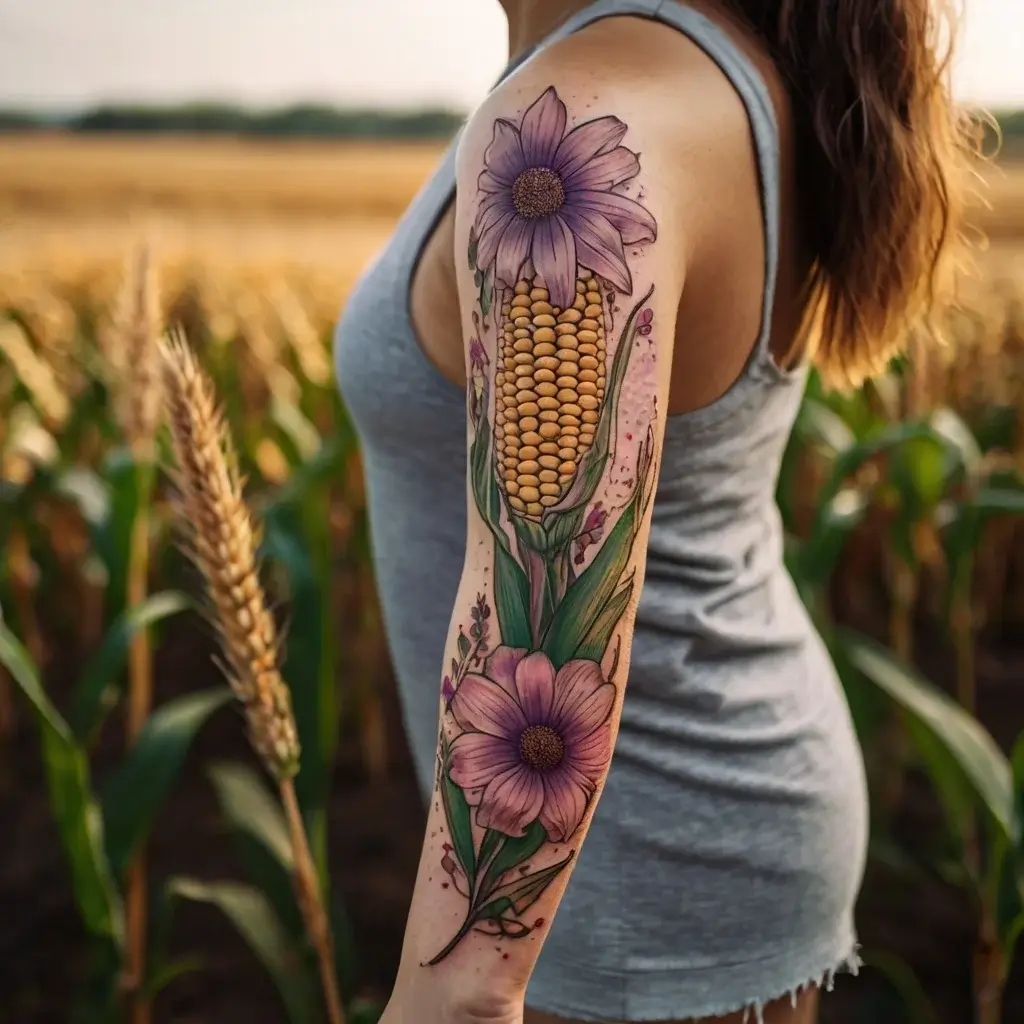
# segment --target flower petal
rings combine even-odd
[[[575,298],[575,280],[577,260],[575,238],[565,222],[557,214],[535,221],[532,249],[532,257],[537,273],[543,280],[549,292],[551,304],[564,307],[571,305]]]
[[[476,818],[478,825],[484,828],[492,828],[509,836],[519,837],[524,834],[527,826],[536,819],[544,803],[544,788],[538,773],[524,764],[519,764],[494,777],[487,786],[478,806]]]
[[[637,155],[625,147],[619,146],[606,153],[598,155],[573,171],[562,176],[566,192],[579,189],[603,190],[609,189],[634,177],[639,172],[640,166]]]
[[[486,169],[480,173],[478,180],[478,189],[482,192],[489,194],[499,192],[509,192],[510,184],[499,181],[489,170]]]
[[[582,774],[596,783],[601,776],[607,769],[611,759],[612,749],[610,719],[606,719],[598,728],[587,735],[573,735],[571,741],[566,743],[563,763],[571,766]]]
[[[462,790],[469,806],[474,807],[478,806],[485,790],[484,787],[479,787],[475,788]]]
[[[485,168],[496,180],[506,186],[511,186],[515,179],[525,168],[520,136],[515,126],[507,120],[498,118],[495,122],[492,140],[484,155]]]
[[[517,741],[527,724],[522,712],[515,700],[503,689],[481,675],[469,673],[458,687],[451,707],[459,723],[465,728],[487,733],[493,736]]]
[[[478,732],[464,732],[452,742],[449,757],[449,774],[453,782],[464,790],[485,786],[497,775],[520,763],[518,744],[513,741]]]
[[[563,738],[567,747],[592,733],[609,717],[615,698],[615,688],[609,683],[604,682],[599,664],[588,660],[578,659],[567,662],[558,672],[555,679],[555,696],[550,724]]]
[[[511,190],[503,187],[501,191],[486,193],[480,201],[477,212],[475,225],[478,235],[480,230],[479,226],[485,215],[497,210],[503,213],[515,212]]]
[[[613,116],[605,116],[584,123],[575,128],[564,138],[559,146],[553,162],[553,168],[564,177],[576,171],[600,154],[618,145],[626,133],[627,127],[625,123]]]
[[[513,288],[522,275],[522,268],[530,249],[534,236],[536,222],[514,215],[502,237],[497,252],[496,275],[507,287]]]
[[[477,266],[484,269],[490,266],[494,261],[501,242],[509,226],[517,218],[514,212],[503,211],[500,207],[494,206],[487,212],[486,223],[481,217],[481,223],[484,223],[483,230],[478,224]]]
[[[585,208],[605,216],[619,232],[625,245],[655,240],[657,235],[657,225],[653,216],[639,203],[625,196],[615,193],[590,190],[581,190],[573,192],[567,199],[572,208],[577,210]]]
[[[555,671],[549,658],[543,652],[537,651],[528,655],[520,661],[515,673],[515,683],[520,706],[529,725],[549,724],[554,694]]]
[[[521,144],[526,167],[550,167],[564,135],[567,119],[566,107],[558,97],[554,87],[549,87],[538,100],[534,102],[524,115],[520,127]]]
[[[621,236],[606,218],[585,208],[579,210],[567,203],[560,213],[575,236],[577,261],[611,283],[623,294],[632,294],[632,279],[626,260]]]
[[[495,682],[515,697],[515,673],[516,667],[526,654],[528,649],[522,648],[515,648],[504,645],[499,645],[484,662],[484,675]]]
[[[560,843],[569,839],[579,826],[586,811],[589,801],[596,787],[586,778],[565,763],[560,767],[545,774],[543,778],[544,798],[539,818],[551,842]]]

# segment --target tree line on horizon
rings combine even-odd
[[[447,137],[454,133],[465,119],[463,113],[441,108],[399,111],[341,108],[320,104],[300,104],[268,110],[255,110],[224,103],[192,103],[175,106],[104,105],[67,115],[41,114],[16,110],[0,111],[0,131],[62,130],[83,133],[158,133],[225,134],[245,136],[363,139],[427,139]]]
[[[225,103],[191,103],[173,106],[150,106],[138,104],[103,105],[66,115],[36,113],[17,110],[0,110],[0,132],[18,132],[38,130],[60,130],[79,133],[150,133],[215,134],[276,138],[323,138],[357,140],[401,139],[420,140],[439,139],[451,136],[466,118],[463,112],[441,108],[399,111],[339,108],[323,104],[300,104],[268,110],[255,110]],[[1002,132],[1004,153],[1024,156],[1024,109],[994,113]],[[993,132],[987,131],[994,144]]]

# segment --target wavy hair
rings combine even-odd
[[[853,386],[882,369],[921,325],[932,326],[948,292],[946,271],[960,265],[957,255],[965,252],[965,209],[977,179],[975,165],[981,137],[974,120],[956,106],[950,94],[949,70],[959,19],[954,4],[937,0],[729,0],[764,39],[788,84],[796,120],[798,210],[814,261],[807,282],[807,329],[803,345],[828,383]]]

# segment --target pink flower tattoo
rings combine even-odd
[[[529,259],[546,284],[554,305],[564,307],[573,303],[578,265],[587,267],[625,294],[632,294],[632,280],[624,246],[656,240],[656,220],[641,204],[615,191],[637,175],[640,167],[636,153],[619,144],[628,126],[614,115],[589,120],[566,133],[568,111],[552,86],[527,110],[519,127],[505,119],[497,119],[478,182],[482,195],[475,227],[478,238],[477,264],[484,270],[494,261],[497,279],[512,288],[520,278],[523,265]]]
[[[564,842],[576,831],[611,757],[610,716],[615,698],[615,687],[603,679],[598,663],[573,659],[556,672],[545,653],[501,646],[486,660],[485,675],[467,674],[452,700],[452,710],[464,730],[451,744],[449,776],[477,806],[476,823],[512,836],[523,836],[528,825],[538,819],[552,842]]]

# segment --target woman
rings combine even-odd
[[[927,0],[597,0],[506,0],[512,62],[348,303],[337,344],[338,378],[363,440],[377,572],[412,747],[430,812],[401,965],[385,1023],[763,1020],[776,1024],[813,1021],[820,987],[857,961],[852,912],[864,864],[867,813],[862,761],[836,675],[783,567],[781,529],[772,493],[810,362],[831,381],[856,382],[885,363],[930,298],[942,250],[958,235],[960,143]]]

